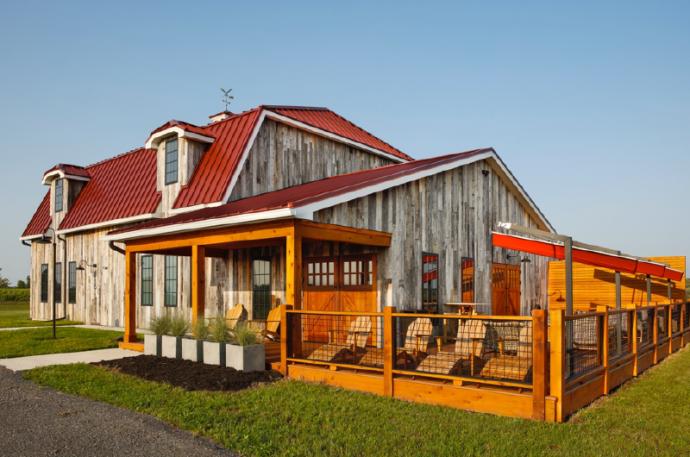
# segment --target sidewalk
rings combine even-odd
[[[39,355],[23,357],[0,359],[0,365],[16,372],[51,365],[60,365],[78,363],[90,363],[108,360],[112,360],[141,355],[141,353],[135,351],[123,350],[116,348],[105,349],[77,352]]]
[[[97,325],[89,324],[76,324],[72,325],[57,325],[58,332],[60,328],[80,328],[101,330],[105,330],[120,331],[124,332],[124,327],[114,327]],[[25,330],[32,329],[53,328],[50,326],[28,326],[26,327],[14,327],[0,328],[0,331],[6,331]],[[151,332],[146,329],[137,329],[137,333],[145,334]]]

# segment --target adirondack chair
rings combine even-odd
[[[459,322],[458,330],[453,352],[440,351],[425,358],[417,367],[416,371],[438,374],[452,374],[465,368],[469,369],[470,375],[474,375],[476,362],[482,358],[485,352],[484,345],[487,329],[484,321],[472,319]]]
[[[225,319],[228,325],[229,330],[232,331],[235,329],[238,323],[247,319],[247,312],[242,304],[237,304],[227,311],[226,310]]]
[[[499,354],[491,358],[484,366],[481,371],[481,376],[490,378],[509,379],[519,381],[524,381],[532,367],[532,326],[525,325],[520,328],[519,333],[516,351],[515,355],[509,354],[505,354],[503,350],[505,346],[499,343]]]
[[[413,364],[421,358],[425,357],[428,351],[428,347],[432,333],[432,321],[428,318],[416,318],[407,328],[405,339],[403,346],[397,350],[396,359],[401,361],[406,368],[408,364]],[[383,360],[384,354],[382,348],[369,348],[358,364],[377,367],[383,366]]]
[[[351,321],[345,343],[336,341],[336,336],[333,331],[329,332],[329,343],[320,346],[307,357],[307,359],[326,362],[338,362],[346,360],[349,357],[355,357],[364,350],[367,340],[371,333],[372,324],[370,316],[358,316],[355,320]]]

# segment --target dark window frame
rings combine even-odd
[[[165,150],[164,159],[165,165],[164,169],[165,175],[165,185],[174,184],[178,182],[179,178],[179,143],[177,137],[169,139],[165,143]],[[174,145],[174,149],[172,149],[172,145]]]
[[[271,298],[272,286],[272,263],[270,257],[260,256],[252,258],[251,265],[252,308],[252,319],[259,320],[265,320],[272,306]],[[268,290],[257,290],[255,280],[258,276],[264,279],[268,278]],[[262,268],[268,266],[268,271],[262,270],[257,273],[256,263],[258,262],[265,262]],[[258,303],[258,298],[262,298],[264,302]]]
[[[154,271],[154,262],[153,255],[149,254],[145,254],[140,256],[140,265],[141,269],[140,278],[140,291],[141,289],[140,298],[141,306],[153,306],[153,293]]]
[[[55,184],[54,201],[54,207],[55,213],[63,212],[64,188],[64,179],[57,179]]]
[[[421,301],[422,309],[428,312],[439,312],[439,301],[440,267],[440,257],[438,253],[424,252],[423,251],[421,261]],[[435,257],[436,272],[435,287],[424,287],[427,283],[431,286],[434,280],[425,282],[424,275],[432,271],[425,271],[425,267],[428,263],[426,258]],[[432,290],[436,292],[432,295]]]
[[[76,304],[76,287],[77,287],[76,283],[77,277],[76,262],[71,260],[68,264],[68,304]]]
[[[351,255],[341,256],[339,260],[340,270],[339,279],[340,277],[340,286],[341,290],[358,290],[365,291],[372,290],[376,281],[377,266],[376,261],[377,256],[374,254],[360,254],[358,255]],[[352,267],[352,262],[355,262],[355,271],[351,271]],[[356,283],[351,283],[354,278]],[[346,275],[350,280],[346,281]],[[361,261],[361,269],[359,264]]]
[[[56,262],[54,265],[54,298],[55,303],[62,303],[62,262]]]
[[[164,270],[164,307],[177,307],[178,303],[178,257],[166,255],[164,262],[165,265]]]
[[[40,297],[41,303],[47,303],[49,295],[49,268],[47,263],[41,264],[40,269]]]
[[[339,266],[340,262],[338,256],[320,256],[318,257],[310,257],[304,259],[304,270],[305,288],[308,290],[336,290],[339,286]],[[326,271],[322,271],[325,263]],[[333,268],[332,273],[330,270],[331,264]],[[332,281],[332,284],[328,284]]]

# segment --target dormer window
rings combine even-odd
[[[165,185],[176,183],[178,180],[178,138],[173,138],[166,141],[165,146]]]
[[[63,187],[64,179],[58,179],[55,184],[54,205],[55,213],[61,212],[63,209]]]

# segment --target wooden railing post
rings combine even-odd
[[[653,321],[652,319],[653,325],[652,333],[653,339],[653,363],[655,366],[658,362],[658,321],[657,323],[658,316],[657,307],[652,308],[653,316]]]
[[[680,337],[680,348],[683,348],[685,345],[685,328],[684,324],[685,322],[686,304],[682,303],[678,306],[680,306],[680,311],[679,315],[680,323],[679,321]]]
[[[538,420],[546,420],[546,414],[547,374],[547,336],[548,326],[545,310],[532,310],[532,332],[533,338],[532,359],[533,372],[532,381],[533,385],[532,387],[533,405],[532,418]]]
[[[633,376],[638,376],[638,337],[637,333],[638,325],[638,316],[637,309],[632,309],[632,318],[630,319],[631,325],[628,335],[632,338],[631,343],[631,351],[633,355]]]
[[[287,363],[288,351],[288,342],[293,332],[288,326],[288,317],[287,310],[292,309],[292,305],[286,304],[281,306],[281,314],[280,337],[280,370],[284,377],[288,375]]]
[[[550,322],[549,333],[549,337],[550,347],[549,351],[550,359],[550,372],[549,377],[550,395],[556,398],[556,421],[561,423],[564,419],[563,415],[564,411],[565,366],[566,359],[565,348],[565,336],[566,330],[564,316],[564,309],[549,311]]]
[[[669,355],[673,353],[673,305],[669,303],[666,313],[667,319],[666,325],[667,323],[668,346],[668,353]]]
[[[396,308],[392,306],[386,306],[384,309],[383,321],[384,329],[384,349],[383,353],[384,357],[383,364],[383,369],[384,395],[392,397],[394,395],[393,372],[393,368],[395,356],[394,339],[395,334],[394,329],[394,320],[392,314],[395,312]]]
[[[598,310],[603,312],[599,319],[601,326],[601,361],[603,368],[603,394],[607,395],[609,391],[609,336],[608,325],[609,315],[607,306],[603,306]]]

